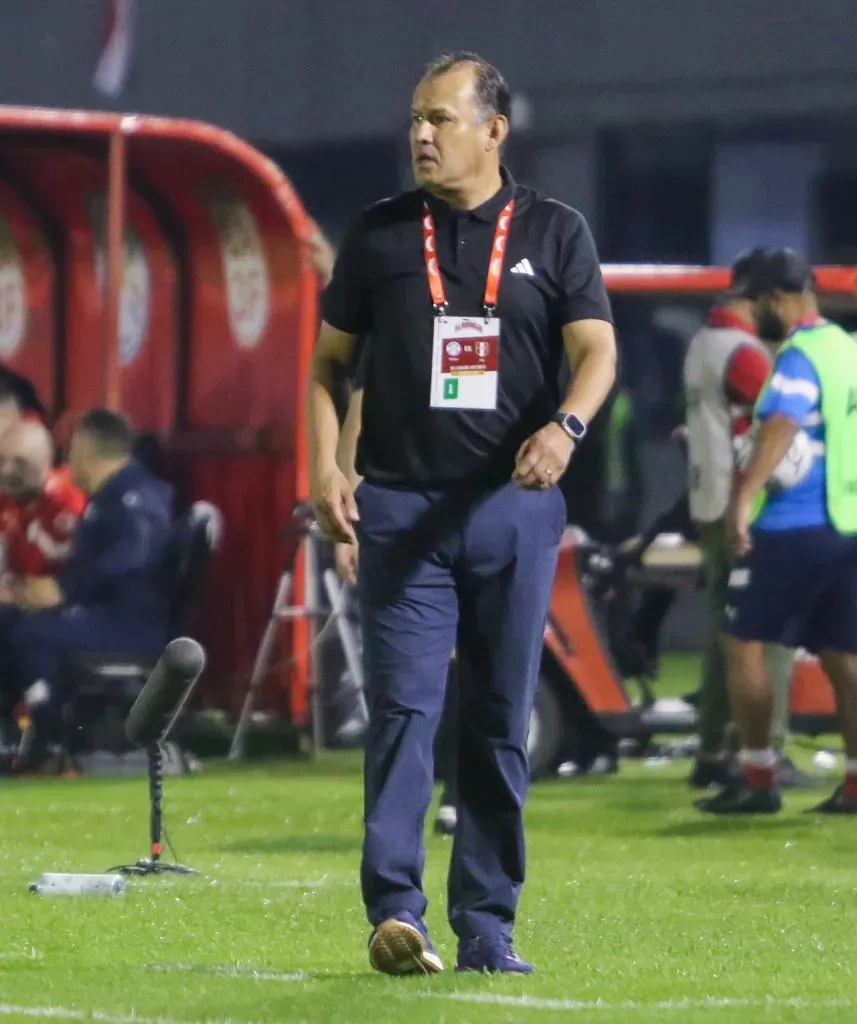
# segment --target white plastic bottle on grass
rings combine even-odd
[[[88,895],[115,896],[124,894],[126,887],[126,880],[120,874],[82,874],[60,873],[44,873],[39,880],[29,884],[29,891],[44,896],[58,896],[67,895],[71,896]]]

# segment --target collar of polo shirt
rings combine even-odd
[[[453,207],[443,200],[427,192],[425,194],[431,211],[436,218],[446,216],[469,216],[482,221],[492,223],[496,222],[501,210],[514,195],[516,184],[506,166],[501,166],[500,171],[503,184],[498,192],[483,204],[471,210],[460,210]]]

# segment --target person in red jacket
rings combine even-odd
[[[54,452],[51,437],[45,426],[32,417],[18,417],[0,426],[0,545],[2,573],[0,577],[0,747],[4,756],[12,753],[17,743],[17,730],[10,714],[21,696],[13,659],[7,648],[7,636],[42,583],[63,569],[70,553],[73,533],[86,505],[86,498],[69,477],[65,468],[52,469]]]
[[[0,536],[4,549],[3,582],[7,588],[15,579],[53,575],[64,566],[77,522],[86,505],[86,498],[61,469],[53,469],[53,446],[50,434],[44,426],[30,419],[23,419],[0,437]]]

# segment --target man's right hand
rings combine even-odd
[[[351,586],[357,586],[358,548],[356,543],[349,544],[341,543],[335,546],[335,562],[337,571],[340,577]]]
[[[733,496],[727,515],[728,532],[733,554],[739,558],[748,553],[752,546],[750,526],[752,520],[751,499],[739,490]]]
[[[322,533],[330,542],[356,545],[357,541],[353,523],[359,520],[359,514],[354,496],[354,492],[346,476],[338,467],[318,477],[311,487],[311,497]]]

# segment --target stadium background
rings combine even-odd
[[[408,184],[409,176],[405,131],[407,103],[419,67],[440,50],[471,46],[502,67],[515,93],[513,138],[506,158],[515,176],[580,209],[590,221],[604,262],[673,262],[726,264],[748,244],[789,244],[804,250],[817,263],[851,263],[857,248],[857,139],[851,129],[857,104],[853,59],[857,12],[846,0],[814,5],[804,0],[785,0],[774,9],[758,0],[717,0],[701,7],[676,0],[606,0],[592,9],[553,0],[444,3],[427,10],[416,3],[250,0],[244,4],[123,0],[115,6],[132,10],[128,71],[118,96],[105,96],[92,85],[110,0],[21,0],[4,17],[0,41],[0,102],[17,105],[133,111],[198,119],[232,130],[271,157],[289,178],[304,206],[336,243],[353,211]],[[680,362],[684,344],[701,317],[704,304],[621,298],[615,308],[643,487],[631,502],[639,521],[629,520],[611,495],[597,514],[620,532],[646,522],[674,499],[683,474],[681,448],[668,438],[681,417]],[[705,634],[701,596],[681,603],[665,628],[666,646],[696,648]],[[258,615],[246,628],[258,635]]]
[[[592,226],[603,262],[728,263],[739,249],[760,243],[798,246],[817,263],[849,263],[857,247],[857,141],[851,128],[857,103],[852,44],[857,36],[857,11],[845,0],[819,6],[797,0],[771,6],[756,0],[719,0],[699,7],[676,0],[607,0],[591,9],[552,0],[447,3],[426,10],[416,3],[249,0],[245,3],[124,2],[117,5],[132,10],[127,77],[115,98],[96,91],[93,81],[109,0],[20,0],[4,17],[0,40],[0,102],[12,104],[134,111],[198,119],[232,130],[271,157],[289,178],[304,206],[336,243],[353,211],[408,184],[409,176],[405,131],[407,103],[418,68],[440,50],[471,45],[502,68],[515,92],[513,138],[506,158],[515,176],[582,210]],[[610,495],[598,514],[620,532],[647,521],[674,499],[683,474],[682,449],[668,438],[681,416],[680,365],[683,346],[702,316],[704,304],[617,298],[616,315],[643,486],[632,502],[639,522],[630,521]],[[701,596],[681,603],[665,628],[666,646],[697,648],[705,632]],[[246,629],[258,635],[258,615]]]
[[[801,812],[818,794],[799,796],[770,828],[701,826],[684,783],[687,764],[630,763],[616,776],[538,784],[528,810],[532,854],[520,945],[544,969],[530,988],[470,986],[445,977],[435,989],[393,989],[367,974],[355,868],[361,843],[359,757],[346,751],[311,764],[212,766],[196,777],[168,779],[167,815],[182,859],[200,869],[203,877],[132,890],[124,903],[38,902],[25,886],[41,870],[97,871],[126,860],[145,846],[145,796],[141,780],[49,780],[19,787],[0,807],[0,901],[6,923],[0,949],[0,1019],[200,1024],[228,1020],[616,1020],[854,1021],[853,822],[816,823]],[[471,47],[501,67],[517,97],[508,163],[518,178],[582,210],[590,221],[604,262],[726,264],[740,248],[761,243],[797,246],[818,263],[857,263],[857,73],[857,8],[851,1],[761,0],[605,0],[585,6],[561,0],[456,0],[428,5],[400,0],[136,0],[127,82],[114,98],[92,85],[110,0],[10,0],[0,15],[0,104],[133,112],[198,119],[234,131],[272,158],[335,244],[353,211],[408,184],[405,126],[410,92],[424,62],[444,50]],[[669,504],[684,482],[681,449],[669,434],[680,418],[681,355],[708,302],[617,297],[616,314],[644,486],[632,518],[642,522]],[[245,657],[253,658],[278,568],[255,548],[244,575],[265,582],[250,614],[244,580],[227,572],[231,605],[207,627],[211,638],[239,623]],[[662,693],[677,696],[693,684],[705,624],[702,597],[691,594],[670,618],[666,640],[682,652],[668,663]],[[432,926],[447,951],[441,896],[445,840],[432,836],[428,859]],[[231,485],[257,487],[271,498],[263,526],[276,532],[293,495],[260,485],[268,466],[261,460]],[[138,248],[161,237],[138,208],[126,273],[141,293],[147,288]],[[194,484],[224,500],[223,463],[201,459]],[[618,533],[636,526],[608,501],[602,512]],[[48,170],[33,192],[64,187],[61,167]],[[805,765],[826,739],[799,739],[796,753]],[[95,303],[80,311],[79,338],[98,321]],[[840,301],[836,315],[853,330],[856,310]],[[258,525],[238,500],[227,511]],[[156,281],[176,290],[167,268]],[[19,183],[34,164],[15,167]],[[0,234],[0,268],[9,241]],[[152,344],[167,343],[150,324]],[[152,416],[172,415],[153,402]]]

